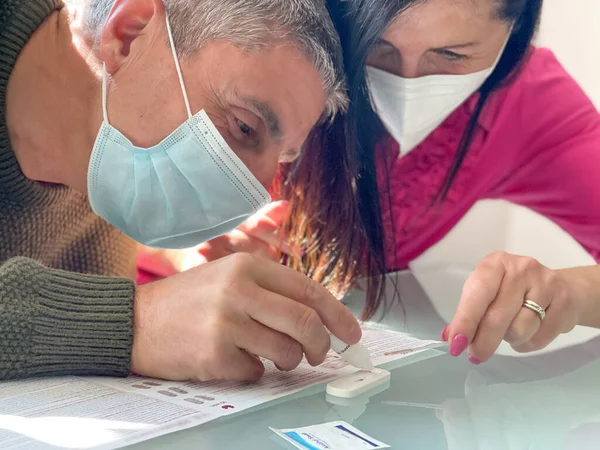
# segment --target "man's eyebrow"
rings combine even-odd
[[[277,114],[271,107],[271,106],[264,102],[253,98],[245,97],[240,97],[239,100],[241,101],[243,106],[260,117],[264,122],[270,135],[274,138],[278,140],[282,138],[284,133],[281,127],[281,123]]]

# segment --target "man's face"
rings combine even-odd
[[[197,102],[197,109],[204,109],[229,145],[264,186],[270,186],[280,159],[289,159],[297,156],[310,131],[322,115],[325,105],[325,97],[322,78],[306,57],[289,44],[276,47],[263,52],[247,53],[226,42],[213,42],[206,46],[196,60],[184,65],[184,73],[198,73],[203,70],[205,76],[193,78],[188,88],[192,105]]]
[[[270,187],[280,159],[289,159],[299,152],[310,131],[322,115],[325,105],[325,95],[322,78],[307,58],[291,44],[280,44],[261,51],[247,52],[226,41],[214,41],[206,44],[192,56],[181,60],[182,71],[193,114],[204,109],[231,148],[265,187]],[[171,50],[167,44],[165,25],[156,15],[146,27],[146,32],[136,37],[127,51],[121,50],[126,55],[112,71],[114,83],[108,98],[109,118],[111,123],[138,146],[149,147],[157,144],[188,118]]]

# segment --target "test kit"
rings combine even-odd
[[[383,369],[376,368],[371,371],[359,371],[349,375],[336,379],[328,384],[326,390],[327,394],[337,397],[346,398],[354,398],[378,386],[388,382],[391,377],[390,372]]]

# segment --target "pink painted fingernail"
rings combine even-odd
[[[460,334],[455,336],[450,346],[450,355],[456,357],[460,356],[466,349],[468,345],[468,340],[466,336]]]
[[[481,365],[482,363],[483,362],[473,356],[469,356],[469,361],[474,365]]]
[[[449,326],[447,326],[442,330],[441,335],[441,339],[443,342],[447,342],[448,338],[448,332]]]

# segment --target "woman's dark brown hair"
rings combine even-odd
[[[306,252],[302,258],[286,257],[287,265],[297,269],[323,284],[340,297],[361,278],[365,277],[367,296],[363,318],[370,318],[381,305],[383,299],[385,266],[385,244],[381,202],[391,200],[379,192],[389,192],[387,174],[378,180],[376,172],[376,147],[385,135],[385,130],[372,108],[366,80],[366,62],[369,54],[394,19],[415,4],[426,0],[328,0],[328,6],[342,41],[350,104],[349,111],[332,122],[318,127],[312,134],[300,159],[282,168],[282,175],[274,190],[278,196],[290,200],[291,213],[285,227],[291,241],[302,246]],[[438,194],[437,202],[443,201],[459,171],[477,131],[478,119],[490,96],[494,91],[506,84],[524,63],[539,21],[543,0],[492,0],[498,3],[499,19],[509,21],[514,24],[507,46],[495,70],[480,89],[477,105],[457,150],[454,160]],[[392,223],[385,226],[393,233],[394,227]]]

